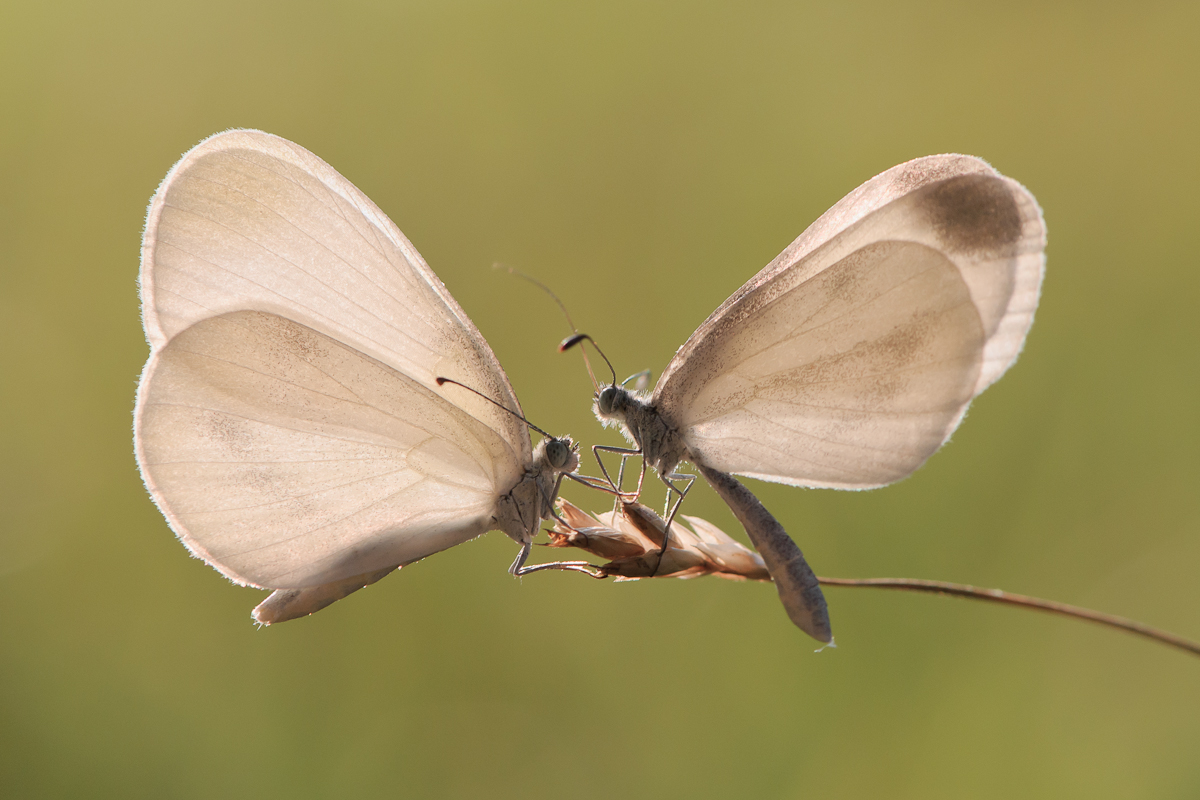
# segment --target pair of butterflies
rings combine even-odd
[[[265,624],[309,614],[411,562],[500,528],[522,546],[518,571],[542,520],[552,518],[559,482],[579,466],[573,442],[548,436],[534,449],[509,379],[480,333],[397,227],[358,189],[314,154],[284,139],[257,131],[236,130],[214,135],[188,152],[170,171],[149,205],[140,276],[143,322],[152,351],[139,385],[134,425],[137,459],[151,496],[188,549],[237,583],[276,590],[254,613]],[[680,461],[691,461],[728,502],[762,553],[793,621],[823,642],[831,638],[819,587],[787,533],[730,473],[801,486],[858,489],[882,486],[911,474],[951,436],[971,401],[1013,364],[1033,320],[1044,267],[1045,227],[1036,201],[1025,189],[974,157],[944,154],[911,161],[880,174],[841,200],[709,317],[676,354],[648,399],[614,385],[597,394],[597,413],[620,424],[648,463],[667,481]]]

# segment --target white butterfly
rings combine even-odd
[[[572,440],[547,437],[534,450],[509,380],[477,329],[400,231],[367,197],[322,160],[291,142],[259,131],[235,130],[212,136],[188,152],[168,174],[150,204],[142,248],[141,293],[144,325],[152,353],[140,380],[135,415],[135,445],[139,467],[152,497],[188,549],[237,583],[276,590],[253,614],[267,624],[311,613],[407,564],[499,528],[523,546],[511,570],[519,573],[541,520],[551,518],[559,482],[579,466]],[[482,393],[439,387],[446,378]]]
[[[594,409],[603,422],[618,424],[636,448],[595,448],[640,456],[681,500],[694,477],[674,473],[680,461],[690,461],[729,504],[769,566],[791,619],[820,641],[832,641],[827,612],[817,581],[797,546],[764,507],[730,473],[799,486],[868,490],[908,477],[947,440],[962,419],[971,400],[1002,375],[1016,359],[1034,317],[1044,269],[1045,226],[1038,206],[1030,192],[973,156],[943,155],[912,160],[878,175],[842,199],[722,305],[693,334],[671,360],[651,395],[628,391],[615,382],[597,393]],[[564,342],[564,348],[589,337],[579,335]]]

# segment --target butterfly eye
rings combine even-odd
[[[561,440],[555,439],[548,442],[546,448],[546,452],[547,460],[550,466],[555,469],[561,469],[567,462],[571,454],[569,446]]]
[[[610,415],[619,411],[623,404],[622,399],[622,392],[617,386],[609,386],[602,391],[598,399],[598,406],[599,410],[602,415]]]

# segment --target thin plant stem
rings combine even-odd
[[[1066,604],[994,589],[981,588],[969,585],[930,580],[887,578],[853,579],[818,577],[819,584],[830,586],[878,588],[930,593],[955,596],[970,599],[1011,605],[1081,619],[1133,633],[1200,656],[1200,643],[1146,625],[1129,619]]]

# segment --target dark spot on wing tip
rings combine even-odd
[[[970,252],[994,256],[1004,255],[1013,249],[1021,235],[1023,224],[1020,210],[1010,188],[1003,179],[987,174],[973,174],[947,180],[931,187],[923,202],[929,216],[929,221],[944,245],[952,252]]]

